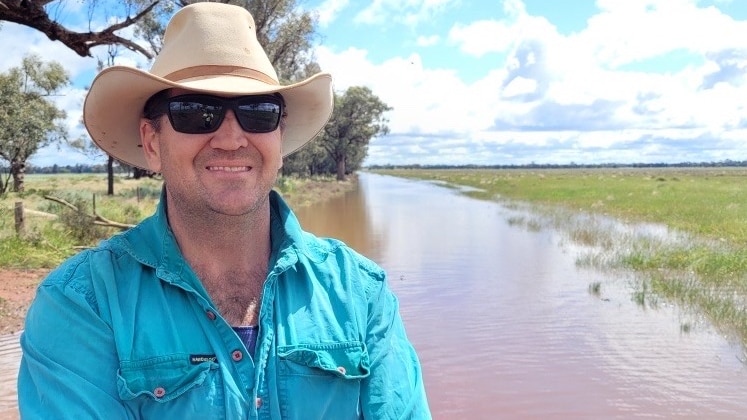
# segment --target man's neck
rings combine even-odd
[[[212,215],[198,218],[193,214],[187,215],[172,206],[168,208],[169,222],[184,257],[192,267],[201,267],[210,274],[219,275],[226,271],[242,270],[253,271],[260,267],[266,267],[271,252],[270,227],[270,208],[268,200],[255,211],[241,216]]]

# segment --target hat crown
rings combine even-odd
[[[216,74],[215,68],[206,72],[199,70],[208,66],[219,66],[226,67],[226,72],[246,70],[248,74],[257,73],[257,79],[270,79],[273,84],[278,84],[278,77],[272,64],[257,39],[255,22],[251,14],[244,8],[217,3],[198,3],[181,8],[172,18],[164,33],[163,46],[149,71],[153,74],[174,81],[200,77],[203,73]]]

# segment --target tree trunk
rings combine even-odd
[[[25,236],[25,220],[23,202],[15,202],[15,207],[14,211],[15,215],[15,228],[17,236],[21,237]]]
[[[343,154],[337,161],[337,178],[335,178],[339,181],[344,181],[346,177],[345,172],[346,174],[346,166],[345,157]]]
[[[11,162],[10,170],[13,177],[13,192],[24,192],[25,188],[24,182],[25,170],[26,166],[25,162],[15,157]]]
[[[108,184],[107,187],[107,195],[112,196],[114,195],[114,181],[113,166],[114,160],[112,156],[108,156],[107,167]]]

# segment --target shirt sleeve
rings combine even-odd
[[[57,418],[98,419],[103,418],[120,419],[129,417],[118,398],[117,381],[118,360],[110,327],[98,316],[92,292],[75,283],[65,282],[57,272],[53,272],[37,291],[37,295],[27,314],[25,329],[21,337],[22,359],[18,379],[18,395],[19,409],[23,419],[48,419]]]
[[[399,311],[398,301],[384,280],[376,281],[369,299],[368,315],[368,327],[366,343],[370,359],[370,375],[363,381],[361,400],[364,419],[431,419],[422,376],[421,366],[415,351],[407,337]]]

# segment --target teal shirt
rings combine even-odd
[[[168,224],[162,198],[157,212],[135,227],[67,260],[43,281],[28,312],[21,342],[23,354],[18,381],[19,408],[23,419],[289,419],[430,419],[420,364],[400,319],[397,300],[387,285],[384,270],[337,240],[318,238],[302,230],[296,218],[277,193],[271,192],[273,256],[263,291],[256,349],[248,352],[230,325],[222,318],[197,277],[182,256]]]

